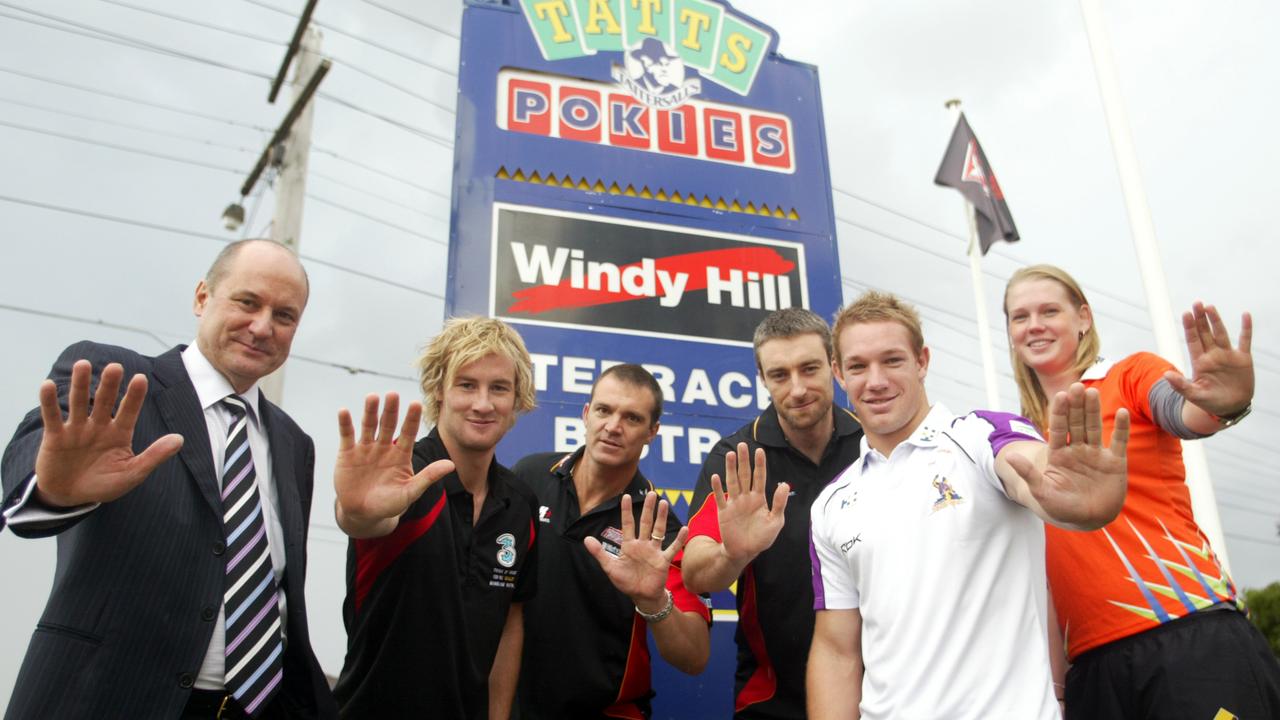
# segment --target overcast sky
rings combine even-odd
[[[38,384],[61,347],[84,337],[156,353],[195,336],[189,301],[196,282],[228,234],[218,221],[289,102],[268,105],[265,99],[303,0],[228,0],[212,3],[147,0],[0,0],[0,217],[5,231],[0,267],[0,332],[8,339],[0,390],[0,426],[11,428],[34,403]],[[1005,410],[1017,408],[998,308],[1005,278],[1023,263],[1050,262],[1066,267],[1087,286],[1109,357],[1155,347],[1080,11],[1076,4],[1005,1],[881,3],[745,0],[734,7],[778,30],[783,55],[819,66],[846,298],[869,286],[891,290],[920,305],[934,357],[928,384],[931,398],[958,410],[984,404],[959,194],[931,184],[952,127],[942,102],[958,96],[1000,179],[1023,240],[994,248],[983,266]],[[355,406],[366,392],[394,390],[415,397],[411,361],[442,320],[461,4],[452,0],[321,0],[316,14],[333,67],[317,105],[302,247],[314,287],[287,375],[284,406],[317,441],[318,461],[308,588],[315,646],[327,671],[338,672],[345,643],[340,620],[345,542],[332,523],[330,483],[336,407]],[[1275,292],[1278,143],[1277,139],[1280,5],[1264,0],[1218,3],[1136,0],[1107,3],[1106,19],[1175,310],[1201,298],[1218,304],[1235,333],[1242,310],[1254,313],[1258,386],[1253,417],[1206,444],[1235,578],[1245,588],[1280,580],[1277,484],[1280,370],[1280,293]],[[0,561],[15,585],[0,602],[9,632],[0,648],[0,701],[5,701],[53,575],[54,541],[23,541],[0,534]],[[264,234],[274,199],[270,190],[249,201],[248,233]]]

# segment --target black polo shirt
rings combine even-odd
[[[735,683],[735,717],[743,720],[760,718],[801,720],[805,717],[805,669],[813,633],[815,614],[809,550],[810,508],[822,489],[860,456],[861,427],[848,410],[833,406],[834,432],[818,465],[787,442],[772,404],[758,418],[722,440],[712,450],[704,462],[691,502],[690,537],[705,535],[720,542],[717,508],[710,484],[712,474],[725,475],[725,454],[745,441],[752,455],[759,446],[765,448],[768,471],[766,497],[771,499],[778,482],[787,481],[792,489],[785,512],[785,525],[773,545],[755,558],[738,579],[736,598],[739,620],[735,637],[738,649]]]
[[[590,535],[616,551],[621,541],[620,494],[581,516],[571,470],[585,450],[581,449],[572,454],[548,453],[529,456],[515,465],[515,475],[533,489],[539,501],[539,571],[542,586],[537,596],[525,604],[525,640],[518,701],[521,720],[552,720],[598,718],[648,718],[652,695],[646,622],[638,615],[630,598],[616,589],[582,542]],[[703,600],[685,589],[678,567],[673,565],[666,581],[678,611],[698,612],[710,622],[709,608]],[[638,471],[624,492],[633,496],[633,511],[638,524],[645,494],[654,488]],[[682,524],[673,511],[668,513],[665,539],[673,542]]]
[[[486,497],[477,523],[473,526],[473,499],[454,472],[433,485],[403,514],[396,529],[386,537],[349,541],[346,596],[342,610],[349,644],[344,666],[334,691],[344,718],[435,717],[465,719],[487,717],[488,679],[511,603],[529,601],[537,586],[535,543],[537,502],[532,493],[496,460],[490,464]],[[448,455],[436,429],[414,445],[413,466],[415,472]]]

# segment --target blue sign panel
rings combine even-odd
[[[649,368],[665,391],[660,431],[640,466],[684,519],[704,456],[718,440],[756,417],[770,400],[757,376],[751,345],[753,328],[774,309],[802,305],[830,318],[841,301],[841,287],[817,69],[779,57],[775,32],[716,0],[520,0],[470,1],[463,15],[447,312],[501,317],[519,330],[534,357],[539,407],[521,419],[499,447],[499,458],[509,465],[530,452],[574,450],[583,440],[582,409],[595,376],[613,363],[634,362]],[[719,623],[710,674],[726,679],[702,692],[713,704],[681,696],[684,713],[726,717],[732,689],[731,623]],[[655,662],[659,710],[676,695],[699,692],[691,683],[674,692]],[[723,592],[715,600],[717,621],[733,619],[733,597]]]

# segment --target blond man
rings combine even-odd
[[[413,717],[506,718],[510,713],[518,676],[523,639],[522,606],[536,591],[535,541],[537,504],[533,494],[494,458],[495,447],[521,414],[535,406],[531,359],[519,334],[505,323],[490,318],[455,318],[432,340],[418,362],[424,403],[411,402],[397,438],[398,396],[389,392],[380,415],[377,395],[366,397],[360,437],[356,437],[349,412],[339,412],[340,448],[335,470],[336,514],[339,526],[350,536],[344,618],[349,650],[335,692],[345,718]],[[424,413],[433,430],[415,443],[417,426]]]
[[[986,410],[958,416],[929,401],[924,386],[930,359],[916,311],[893,296],[872,291],[839,312],[834,330],[835,372],[865,430],[862,457],[823,491],[811,508],[812,560],[816,621],[806,677],[810,719],[915,717],[1048,719],[1060,716],[1051,685],[1047,643],[1043,521],[1071,529],[1093,529],[1115,519],[1125,496],[1128,415],[1119,414],[1110,448],[1102,448],[1098,394],[1077,385],[1054,397],[1047,444],[1025,418]]]

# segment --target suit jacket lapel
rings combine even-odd
[[[269,441],[273,475],[277,493],[278,506],[277,510],[286,540],[286,568],[292,563],[294,554],[302,548],[305,519],[301,517],[301,503],[296,478],[294,435],[279,429],[284,424],[279,417],[282,411],[262,397],[260,403],[265,428]]]
[[[217,517],[222,518],[222,502],[208,434],[208,428],[193,385],[182,362],[179,346],[156,358],[154,377],[156,381],[149,391],[168,428],[184,437],[184,443],[179,455],[199,490]]]

